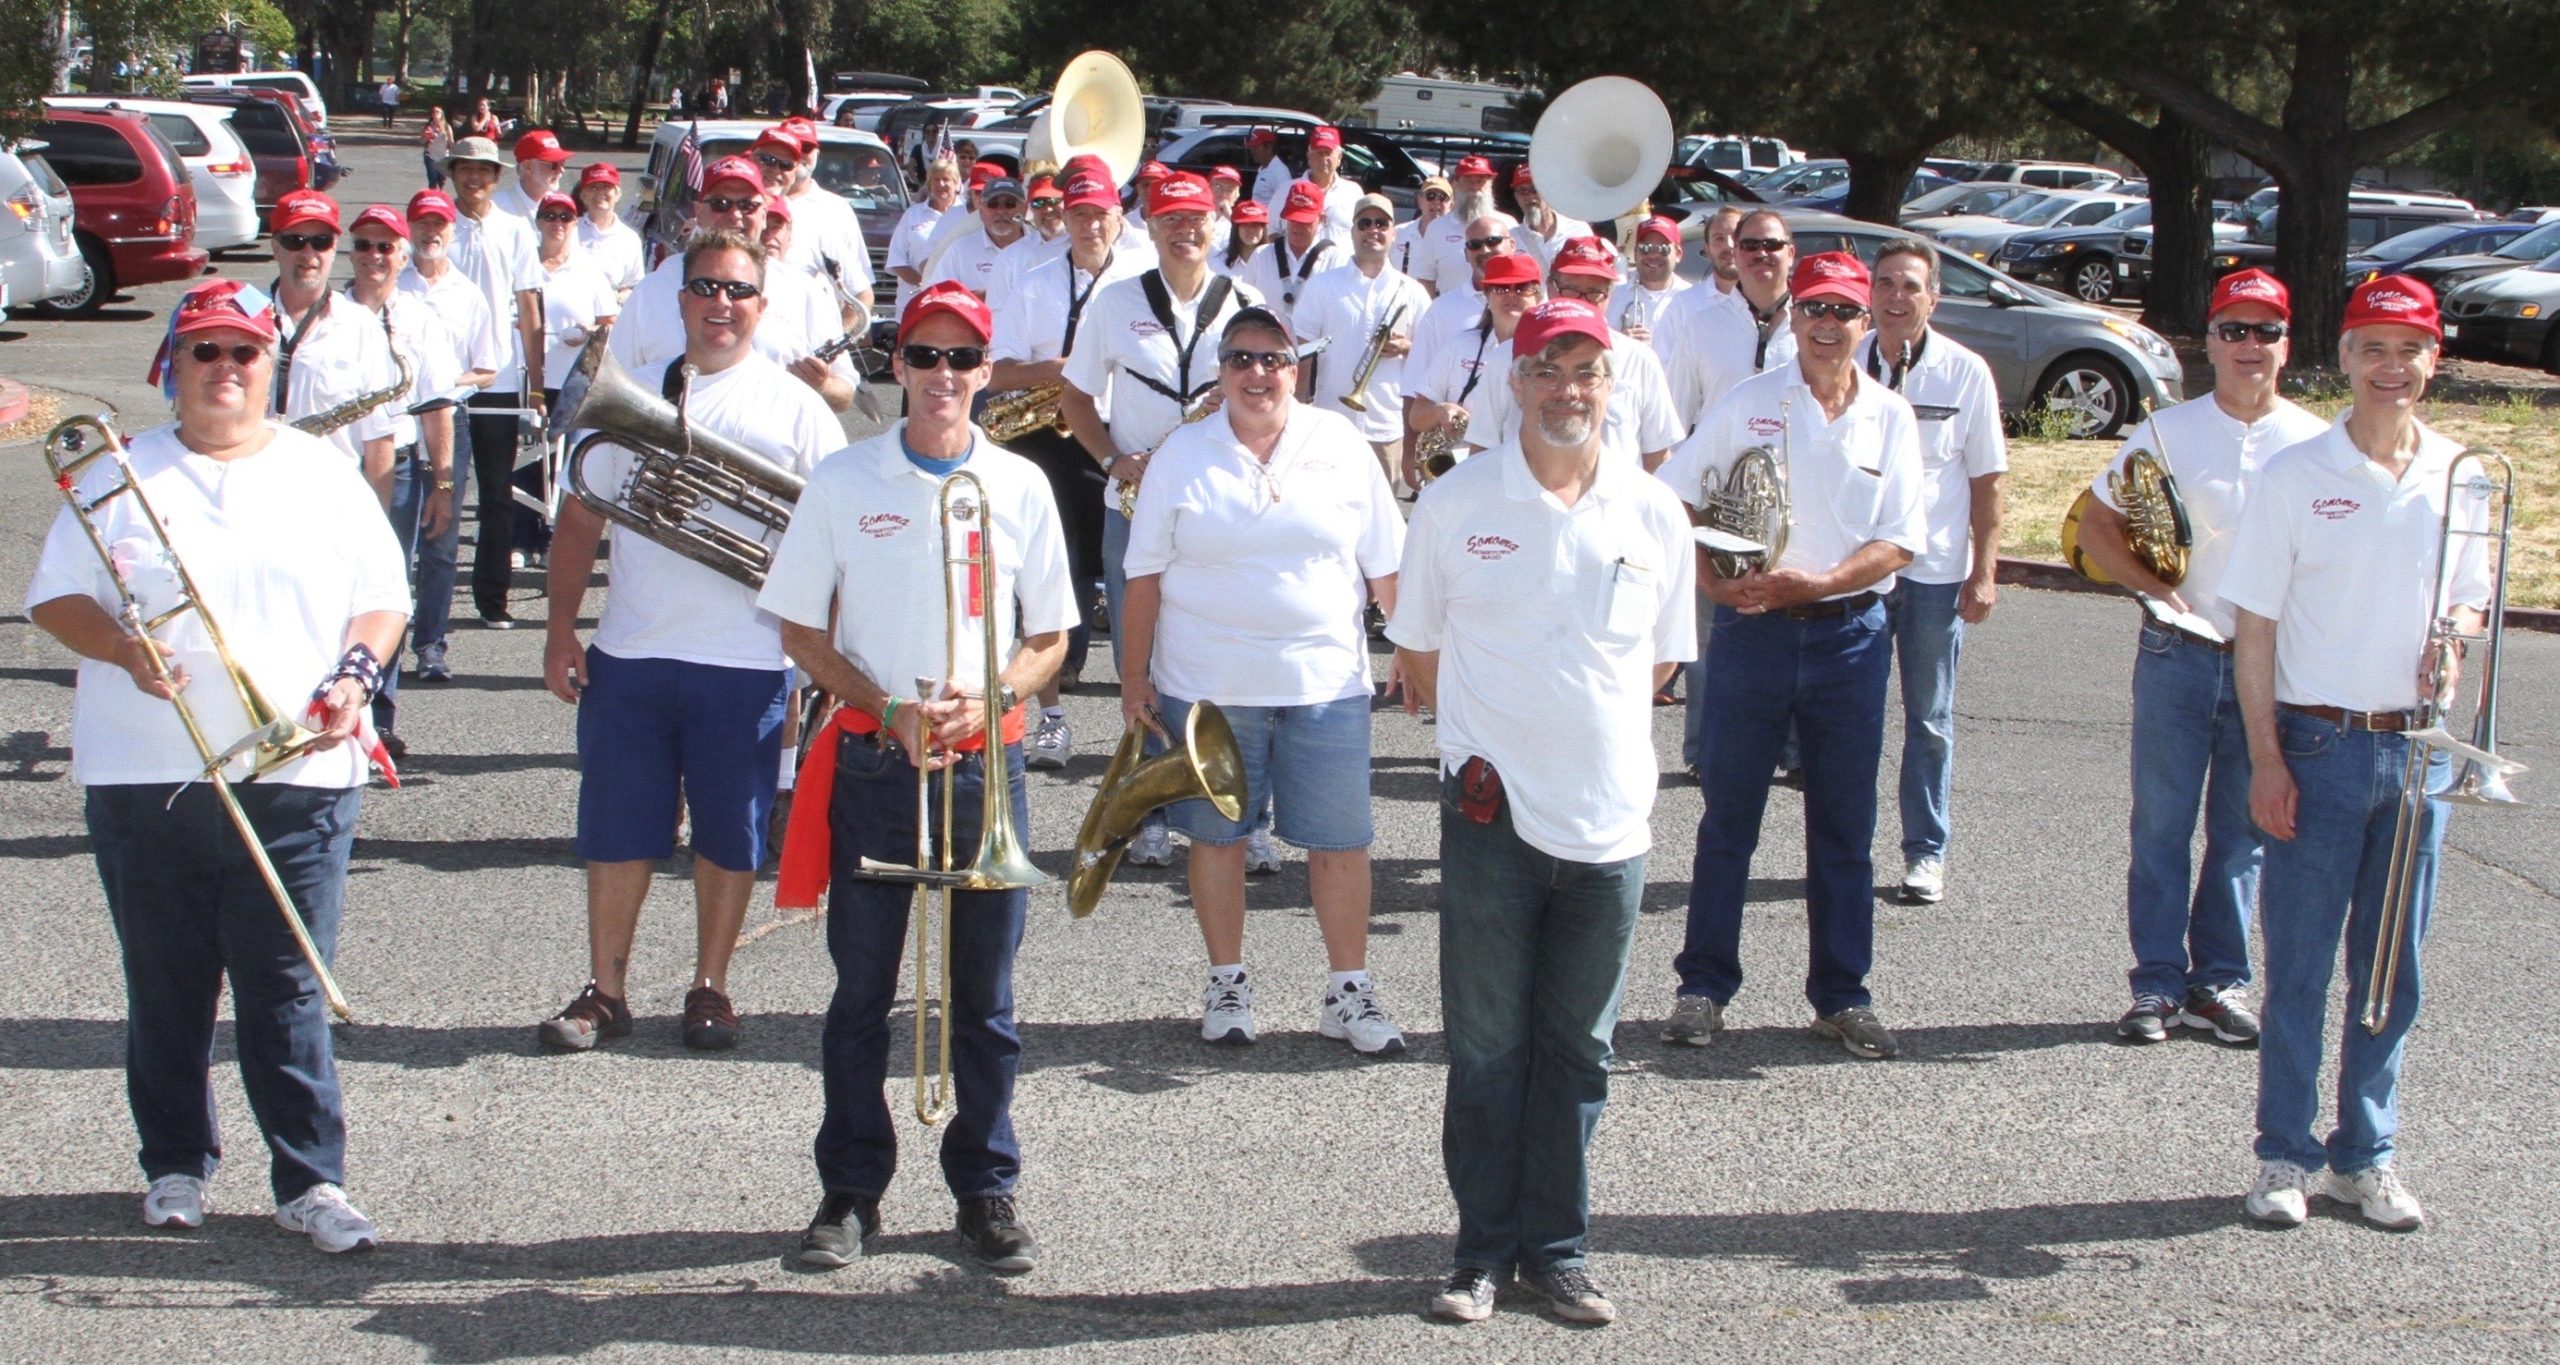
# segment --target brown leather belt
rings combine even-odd
[[[2373,712],[2353,711],[2334,706],[2281,703],[2280,708],[2338,725],[2346,729],[2398,734],[2418,727],[2415,711]]]
[[[1796,620],[1828,619],[1861,612],[1881,599],[1879,593],[1870,590],[1845,597],[1820,601],[1781,610],[1780,615]]]
[[[2207,649],[2214,652],[2228,654],[2232,652],[2232,643],[2226,640],[2217,641],[2181,628],[2172,626],[2168,628],[2171,633],[2188,644]]]

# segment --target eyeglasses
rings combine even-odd
[[[927,371],[937,368],[947,359],[955,370],[976,370],[986,363],[987,348],[979,346],[940,347],[911,343],[900,346],[899,357],[910,371]]]
[[[349,244],[352,250],[360,254],[369,253],[387,255],[393,254],[399,246],[398,240],[389,238],[377,239],[351,238]]]
[[[213,341],[198,341],[191,346],[189,353],[198,364],[211,364],[227,356],[234,364],[244,368],[253,365],[266,354],[263,347],[247,343],[236,343],[227,347]]]
[[[1647,256],[1665,256],[1670,254],[1673,249],[1670,243],[1656,242],[1637,244],[1633,249],[1635,254]]]
[[[1784,252],[1793,245],[1791,239],[1758,237],[1756,238],[1737,238],[1734,245],[1738,251],[1750,253],[1775,254]]]
[[[1000,211],[1009,211],[1019,209],[1022,205],[1022,199],[1009,196],[1003,196],[982,200],[982,207],[990,208]]]
[[[708,277],[693,277],[683,281],[685,290],[696,297],[707,299],[724,293],[733,302],[757,297],[764,291],[754,282],[716,279]]]
[[[2284,339],[2288,334],[2288,325],[2282,322],[2221,322],[2212,325],[2213,335],[2223,342],[2237,344],[2253,337],[2262,343],[2271,344]]]
[[[1793,308],[1798,313],[1812,320],[1832,319],[1842,322],[1855,321],[1865,316],[1868,310],[1863,306],[1852,303],[1815,301],[1794,303]]]
[[[1530,367],[1523,376],[1532,382],[1544,385],[1574,385],[1593,386],[1612,378],[1610,371],[1604,367],[1594,365],[1579,367],[1569,371],[1560,366],[1549,364],[1538,364]]]
[[[1534,282],[1523,284],[1488,284],[1481,287],[1481,292],[1486,295],[1516,296],[1537,294],[1542,287]]]
[[[288,252],[300,252],[305,251],[326,252],[334,249],[337,239],[336,234],[322,233],[315,234],[293,233],[284,233],[275,235],[273,240],[277,246]]]
[[[544,211],[536,215],[539,222],[548,223],[570,223],[575,221],[578,215],[574,212],[562,211]]]
[[[1294,353],[1283,351],[1251,351],[1235,349],[1221,352],[1221,361],[1227,370],[1240,373],[1250,369],[1258,369],[1274,373],[1297,364]]]
[[[1574,299],[1597,306],[1604,304],[1612,291],[1607,286],[1583,286],[1558,283],[1552,286],[1551,292],[1558,297]]]
[[[1479,237],[1466,238],[1465,245],[1467,250],[1495,250],[1509,240],[1506,236]]]
[[[742,197],[710,196],[697,201],[700,206],[714,213],[746,212],[764,207],[764,200],[760,197]]]
[[[1355,220],[1354,227],[1359,230],[1387,230],[1393,228],[1392,220],[1383,218],[1368,217]]]

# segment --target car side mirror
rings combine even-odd
[[[2004,282],[1995,280],[1990,283],[1988,294],[1991,303],[1996,307],[2005,308],[2019,306],[2030,302],[2025,294]]]

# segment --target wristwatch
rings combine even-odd
[[[434,492],[451,492],[455,487],[455,480],[448,476],[437,478],[433,484]]]
[[[998,715],[1009,714],[1019,703],[1019,695],[1011,684],[1000,683],[998,689]]]

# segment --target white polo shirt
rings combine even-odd
[[[1276,233],[1250,256],[1245,264],[1234,276],[1240,284],[1250,286],[1268,308],[1297,331],[1291,320],[1297,300],[1302,297],[1316,275],[1347,265],[1350,259],[1348,248],[1320,236],[1303,256],[1292,251],[1284,236]]]
[[[608,594],[593,644],[616,658],[659,658],[732,668],[771,670],[787,667],[776,619],[758,610],[755,590],[639,535],[613,528]],[[842,428],[815,391],[762,355],[754,354],[727,369],[695,377],[686,409],[688,424],[721,436],[804,478],[842,441]],[[602,443],[588,452],[583,465],[584,483],[602,497],[616,500],[635,460],[622,448]],[[725,508],[710,508],[702,515],[772,543],[772,533]],[[654,393],[662,379],[663,364],[633,375]]]
[[[2108,486],[2110,474],[2121,474],[2130,451],[2143,448],[2164,460],[2187,511],[2193,541],[2179,595],[2227,640],[2234,636],[2236,616],[2221,588],[2258,471],[2278,452],[2325,433],[2329,423],[2289,400],[2278,398],[2268,416],[2247,424],[2225,412],[2210,393],[2157,411],[2131,431],[2110,462],[2098,470],[2090,485],[2095,499],[2120,513],[2122,509]]]
[[[1373,278],[1355,264],[1320,273],[1310,280],[1294,311],[1292,329],[1301,344],[1327,338],[1329,348],[1317,359],[1313,399],[1317,406],[1346,417],[1363,440],[1377,442],[1400,440],[1404,430],[1402,414],[1404,357],[1383,357],[1361,395],[1367,411],[1353,413],[1343,403],[1376,328],[1394,314],[1394,332],[1407,336],[1431,301],[1425,289],[1387,264]]]
[[[1360,185],[1347,177],[1337,174],[1336,179],[1324,189],[1323,220],[1319,230],[1320,238],[1332,244],[1331,257],[1336,261],[1347,261],[1353,246],[1353,224],[1359,200],[1367,193]],[[1276,227],[1282,222],[1278,210],[1274,208],[1271,221]]]
[[[1838,419],[1829,421],[1793,363],[1744,380],[1713,408],[1656,473],[1681,499],[1702,507],[1701,480],[1710,472],[1720,481],[1743,450],[1764,444],[1781,453],[1789,494],[1790,529],[1778,567],[1827,573],[1869,542],[1882,540],[1917,554],[1927,543],[1918,423],[1907,401],[1859,371],[1855,396]],[[1897,578],[1889,574],[1863,591],[1889,592]]]
[[[1406,395],[1437,403],[1454,404],[1468,410],[1471,432],[1493,398],[1490,392],[1507,384],[1505,372],[1510,343],[1494,334],[1479,305],[1479,325],[1440,338],[1428,347],[1418,337],[1414,353],[1406,358],[1403,377]]]
[[[1672,387],[1674,406],[1693,425],[1734,386],[1757,373],[1791,368],[1797,351],[1784,301],[1764,335],[1740,289],[1728,295],[1709,286],[1684,292],[1669,312],[1670,346],[1662,355]],[[1657,339],[1664,327],[1656,324]]]
[[[524,386],[522,343],[517,324],[516,293],[542,288],[538,238],[528,221],[493,207],[483,220],[461,216],[453,227],[448,256],[451,266],[478,289],[489,311],[495,347],[496,377],[486,391],[492,394],[518,394]]]
[[[373,314],[378,325],[386,325],[387,337],[393,351],[407,362],[412,380],[408,390],[384,411],[390,420],[395,447],[409,447],[420,441],[419,419],[406,411],[415,404],[450,393],[456,386],[462,365],[443,321],[421,296],[401,292],[395,285],[382,312]],[[341,290],[336,306],[363,310],[365,306]]]
[[[1061,253],[1023,271],[1005,306],[996,311],[991,353],[994,360],[1019,363],[1037,363],[1059,359],[1064,354],[1071,307],[1075,312],[1079,330],[1100,292],[1114,282],[1141,274],[1148,267],[1116,249],[1106,260],[1098,275],[1076,267],[1071,256]]]
[[[459,370],[495,370],[498,364],[495,328],[486,301],[480,290],[458,271],[450,268],[431,283],[411,267],[403,270],[395,286],[404,297],[416,297],[435,313],[443,325],[443,334]]]
[[[1432,284],[1439,296],[1445,297],[1454,292],[1473,292],[1474,269],[1465,249],[1467,225],[1472,221],[1454,209],[1436,220],[1432,236],[1431,273],[1426,282]],[[1508,236],[1518,225],[1517,220],[1506,214],[1491,215],[1501,220],[1501,232]]]
[[[1063,231],[1055,238],[1043,238],[1035,231],[1030,231],[997,254],[993,283],[987,296],[990,308],[999,314],[1014,302],[1024,274],[1041,264],[1065,256],[1071,248],[1070,236]]]
[[[616,317],[621,305],[617,292],[596,263],[573,252],[559,270],[546,269],[543,290],[546,341],[545,378],[547,387],[557,389],[575,367],[585,343],[584,337],[574,344],[561,340],[572,328],[590,338],[601,320]]]
[[[1593,235],[1589,223],[1557,213],[1551,232],[1542,234],[1523,220],[1512,228],[1511,235],[1521,251],[1539,261],[1542,276],[1551,268],[1555,253],[1564,241],[1577,237]]]
[[[589,218],[581,215],[574,232],[578,247],[598,268],[618,292],[635,288],[646,272],[643,244],[637,232],[617,218],[600,228]]]
[[[944,215],[953,210],[935,210],[928,201],[918,200],[909,205],[892,231],[886,263],[893,271],[901,267],[921,270],[929,253],[928,245]]]
[[[929,285],[946,280],[956,281],[986,298],[996,286],[997,261],[1012,243],[1000,244],[983,231],[956,237],[941,252],[933,268],[925,273],[924,284]],[[1016,242],[1033,239],[1036,235],[1026,231]]]
[[[1417,218],[1397,224],[1392,232],[1388,253],[1388,264],[1409,278],[1425,284],[1437,273],[1435,240],[1439,226],[1450,216],[1445,213],[1427,222]]]
[[[2418,452],[2397,482],[2353,445],[2342,415],[2326,432],[2274,454],[2253,480],[2235,546],[2222,576],[2222,595],[2228,605],[2277,622],[2275,696],[2279,702],[2385,712],[2413,708],[2419,701],[2418,674],[2428,625],[2443,605],[2486,607],[2492,588],[2482,540],[2460,538],[2446,567],[2444,603],[2429,600],[2439,540],[2447,517],[2447,475],[2461,445],[2421,425]],[[2477,497],[2461,496],[2452,507],[2462,527],[2485,527],[2485,508]]]
[[[400,548],[375,494],[341,452],[319,439],[272,422],[273,439],[255,454],[222,463],[187,451],[171,423],[132,436],[128,448],[132,471],[236,660],[272,704],[298,720],[311,694],[342,658],[347,627],[356,616],[379,611],[410,612],[412,601]],[[71,731],[71,778],[82,786],[185,783],[202,767],[173,705],[139,691],[123,667],[84,658],[78,662]],[[251,725],[197,616],[190,612],[155,633],[190,679],[185,694],[207,739],[218,751],[249,732]],[[113,581],[77,518],[64,506],[47,532],[25,600],[27,609],[65,597],[88,596],[113,615],[120,607]],[[93,510],[102,537],[124,570],[146,620],[169,610],[180,598],[177,577],[132,497],[119,497]],[[285,764],[261,782],[324,789],[352,788],[365,781],[364,758],[350,743]],[[78,486],[84,501],[93,501],[122,476],[111,461],[92,465]],[[249,771],[245,756],[228,771],[237,780]]]
[[[380,391],[399,377],[390,344],[377,317],[339,292],[325,295],[327,307],[298,334],[282,384],[280,416],[290,422],[318,415],[347,401]],[[345,456],[360,461],[362,444],[376,438],[397,437],[400,428],[391,413],[400,405],[393,403],[378,408],[320,438]],[[287,335],[302,323],[299,313],[288,318],[279,303],[277,312]],[[287,365],[279,345],[279,369]]]
[[[1660,356],[1669,343],[1662,330],[1662,321],[1681,294],[1692,288],[1691,282],[1675,273],[1666,287],[1660,290],[1650,289],[1631,277],[1613,290],[1605,315],[1611,328],[1624,332],[1635,326],[1647,327],[1653,334],[1648,344]]]
[[[1646,852],[1658,773],[1652,735],[1653,669],[1696,657],[1695,558],[1688,516],[1668,489],[1637,470],[1604,459],[1590,488],[1569,509],[1535,481],[1518,446],[1505,443],[1424,489],[1410,524],[1389,638],[1404,649],[1438,653],[1436,727],[1443,771],[1456,772],[1470,758],[1483,757],[1501,773],[1513,827],[1524,841],[1550,856],[1582,863],[1614,863]]]
[[[804,492],[758,601],[771,616],[815,629],[828,629],[831,604],[845,602],[833,623],[833,645],[854,665],[893,696],[918,696],[920,679],[942,679],[946,671],[945,591],[956,588],[968,603],[968,567],[946,564],[937,501],[942,481],[905,458],[903,421],[826,459]],[[960,469],[983,481],[992,516],[998,648],[1009,650],[1015,639],[1070,629],[1078,623],[1075,592],[1051,487],[1039,468],[973,432],[975,443]],[[960,622],[956,637],[960,686],[973,689],[985,674],[983,629],[972,616]]]
[[[1444,285],[1415,325],[1413,332],[1415,351],[1408,359],[1408,373],[1420,367],[1427,351],[1434,351],[1466,333],[1483,319],[1486,307],[1485,298],[1468,277],[1466,282],[1454,288]]]
[[[830,297],[839,286],[848,297],[875,287],[869,252],[858,214],[849,201],[811,181],[789,197],[793,238],[785,259],[808,268],[821,281]]]
[[[679,299],[685,273],[682,253],[669,256],[626,299],[607,340],[614,359],[636,375],[656,376],[667,362],[683,354],[686,344]],[[841,312],[810,274],[787,265],[776,265],[765,270],[765,307],[751,340],[756,353],[784,364],[812,355],[819,346],[837,339],[842,333]],[[849,357],[841,353],[828,363],[830,371],[849,379],[855,377]]]
[[[1342,416],[1292,401],[1286,427],[1266,466],[1237,440],[1225,410],[1168,437],[1140,488],[1124,566],[1131,577],[1160,574],[1163,599],[1150,674],[1157,686],[1180,698],[1249,706],[1296,706],[1365,695],[1371,685],[1361,607],[1368,601],[1367,580],[1396,574],[1403,547],[1404,523],[1374,454]]]
[[[1922,459],[1922,500],[1929,541],[1899,577],[1918,583],[1940,585],[1965,581],[1971,570],[1972,479],[2005,472],[2008,467],[1995,378],[1983,358],[1942,332],[1927,329],[1898,391],[1911,405],[1918,422]],[[1858,350],[1858,363],[1872,378],[1880,368],[1889,380],[1891,363],[1877,357],[1878,338],[1872,331]]]
[[[1641,469],[1644,452],[1670,450],[1681,442],[1686,432],[1672,408],[1663,369],[1649,347],[1613,330],[1609,352],[1614,376],[1613,392],[1603,419],[1604,451]],[[1496,342],[1486,351],[1484,376],[1472,408],[1468,443],[1483,448],[1520,439],[1523,418],[1509,383],[1514,352],[1509,342]]]
[[[1063,380],[1105,407],[1111,440],[1124,453],[1150,452],[1175,430],[1188,403],[1171,395],[1204,393],[1218,377],[1217,338],[1234,312],[1260,302],[1248,285],[1231,281],[1227,300],[1195,335],[1195,321],[1202,296],[1170,299],[1171,328],[1157,319],[1144,289],[1149,273],[1105,284],[1091,301],[1063,370]],[[1186,343],[1194,347],[1186,376],[1179,366],[1179,351]],[[1118,486],[1114,480],[1106,490],[1106,507],[1117,508]],[[1204,275],[1202,290],[1216,287],[1216,277]]]
[[[1262,203],[1268,212],[1270,222],[1276,231],[1289,187],[1296,178],[1282,158],[1275,154],[1270,161],[1264,164],[1255,174],[1251,192],[1253,198]]]

